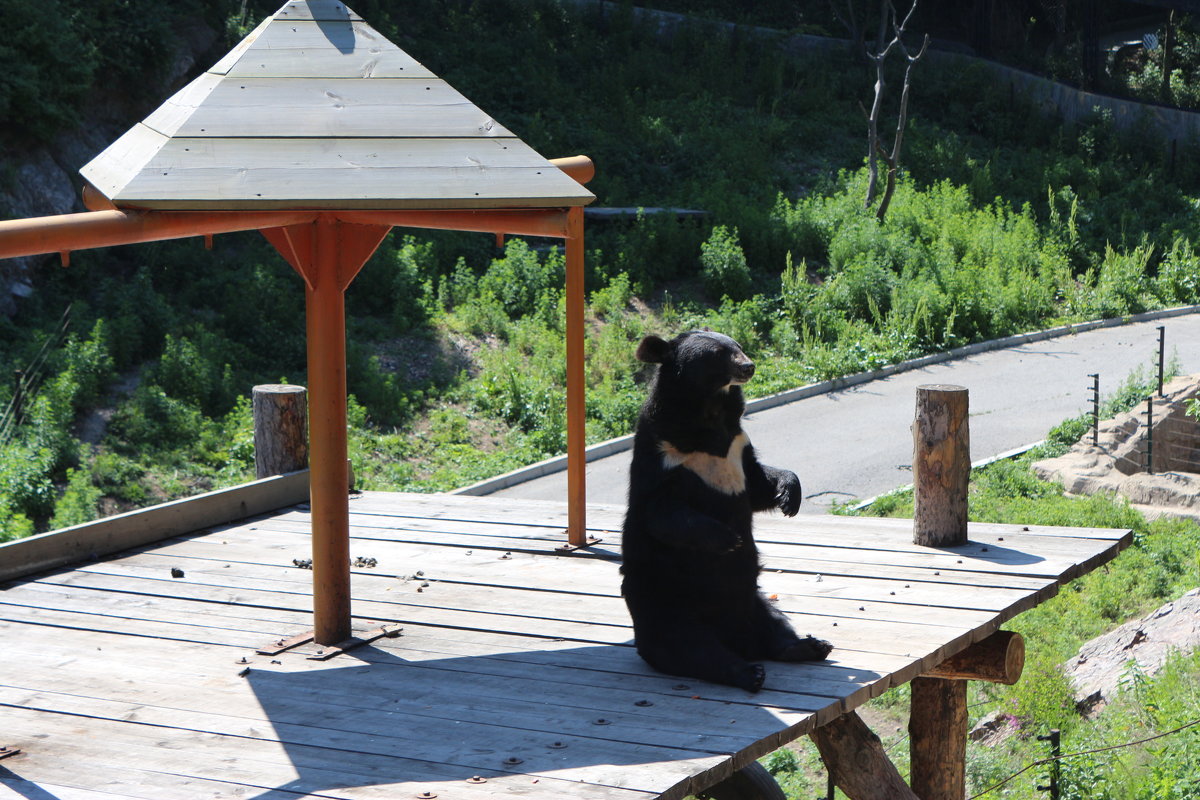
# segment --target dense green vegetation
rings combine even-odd
[[[1090,719],[1077,710],[1070,684],[1058,666],[1071,659],[1082,644],[1130,618],[1140,616],[1200,585],[1200,527],[1195,522],[1164,518],[1149,522],[1119,497],[1064,497],[1061,486],[1038,479],[1029,467],[1032,462],[1064,452],[1088,428],[1087,416],[1065,421],[1049,433],[1046,443],[1014,460],[1002,461],[973,472],[970,493],[970,519],[978,521],[1133,529],[1134,544],[1111,564],[1071,583],[1056,597],[1015,618],[1004,628],[1020,632],[1026,639],[1027,659],[1023,678],[1014,686],[971,683],[971,723],[997,711],[1009,734],[998,744],[968,743],[969,794],[980,793],[1048,754],[1046,745],[1035,738],[1055,727],[1062,732],[1062,753],[1074,753],[1119,745],[1164,733],[1200,719],[1200,653],[1177,655],[1153,678],[1131,669],[1129,681],[1118,701]],[[1200,790],[1200,764],[1196,759],[1200,725],[1137,746],[1068,758],[1062,762],[1061,798],[1195,798]],[[1103,404],[1105,417],[1132,406],[1153,389],[1150,379],[1135,373]],[[776,756],[774,766],[797,792],[812,778],[813,754],[802,748],[799,757]],[[988,796],[1018,798],[1040,797],[1033,785],[1046,783],[1047,769],[1033,770]],[[903,517],[912,515],[912,491],[893,493],[860,513]],[[906,688],[892,691],[873,703],[878,713],[901,720],[908,701]],[[900,732],[883,736],[897,762],[903,763],[907,747]]]
[[[763,366],[760,394],[1052,322],[1127,313],[1200,299],[1200,269],[1191,190],[1200,168],[1186,146],[1174,157],[1147,131],[1119,132],[1103,117],[1073,129],[1041,117],[1007,94],[993,94],[984,71],[947,72],[930,63],[917,72],[903,179],[885,225],[860,209],[864,182],[860,101],[870,96],[870,71],[840,51],[789,56],[748,37],[685,27],[665,41],[625,10],[581,15],[551,0],[425,1],[401,5],[365,0],[355,10],[548,156],[587,152],[599,166],[592,187],[604,205],[692,207],[710,212],[700,222],[650,215],[589,230],[589,438],[597,440],[629,432],[642,394],[632,346],[642,334],[707,325],[733,334]],[[0,408],[11,407],[0,434],[0,537],[8,538],[248,478],[252,462],[247,394],[254,383],[304,380],[303,300],[299,281],[266,244],[253,236],[228,236],[210,253],[190,241],[75,254],[70,270],[46,269],[16,318],[0,321],[0,349],[6,362],[28,371],[15,409],[16,386],[0,386]],[[349,291],[352,459],[364,487],[446,490],[562,451],[562,253],[549,243],[513,240],[498,252],[489,236],[394,232]],[[185,3],[149,10],[134,2],[115,4],[109,13],[139,18],[114,39],[89,33],[77,5],[57,0],[87,49],[91,76],[127,49],[140,70],[154,72],[159,45],[138,45],[184,13],[201,14],[234,37],[272,9],[268,3]],[[56,122],[30,120],[31,136]],[[128,93],[155,93],[143,83]]]

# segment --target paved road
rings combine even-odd
[[[980,460],[1041,440],[1053,425],[1089,409],[1091,379],[1086,375],[1100,372],[1102,396],[1111,393],[1139,365],[1150,375],[1157,356],[1158,326],[1166,326],[1166,354],[1177,359],[1181,372],[1200,372],[1200,313],[1099,329],[970,356],[906,372],[850,388],[800,400],[747,415],[743,424],[764,463],[791,468],[800,476],[806,494],[802,512],[824,513],[832,502],[868,498],[911,482],[912,440],[910,430],[915,408],[915,388],[921,384],[942,383],[964,385],[969,391],[972,460]],[[587,474],[588,502],[624,504],[630,452],[626,451],[589,463]],[[496,495],[559,500],[566,496],[565,470],[503,489]]]

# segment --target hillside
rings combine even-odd
[[[760,393],[1058,321],[1113,315],[1200,299],[1192,189],[1197,162],[1185,146],[1174,154],[1147,132],[1120,133],[1103,117],[1069,128],[993,88],[986,70],[916,67],[899,191],[884,224],[863,210],[865,138],[861,105],[870,104],[873,69],[839,46],[803,52],[774,46],[775,39],[685,23],[668,36],[622,6],[599,10],[537,0],[476,3],[423,0],[397,5],[366,1],[356,11],[545,155],[588,153],[599,167],[591,187],[604,206],[702,208],[699,219],[646,215],[589,229],[589,438],[627,433],[642,395],[632,345],[645,331],[670,332],[701,324],[728,331],[763,364]],[[208,253],[195,241],[77,253],[66,271],[42,261],[19,277],[24,295],[0,321],[0,353],[24,378],[1,387],[0,536],[10,537],[247,479],[252,461],[247,395],[255,383],[304,380],[302,292],[296,278],[259,237],[230,235]],[[395,231],[348,292],[352,443],[356,472],[367,488],[448,489],[562,451],[562,254],[541,242],[511,241],[499,252],[491,237]],[[121,5],[128,17],[87,28],[68,12],[90,62],[91,91],[55,94],[61,109],[96,110],[97,123],[75,127],[66,111],[7,131],[12,196],[29,192],[27,177],[74,168],[171,90],[144,76],[191,63],[175,84],[213,60],[270,8],[182,1],[168,6]],[[12,211],[49,213],[74,202],[59,178],[47,204]]]

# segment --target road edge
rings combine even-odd
[[[904,361],[878,369],[810,384],[748,401],[745,414],[751,414],[799,400],[844,389],[905,372],[981,353],[1095,330],[1187,315],[1200,312],[1200,305],[1189,305],[1104,319],[1071,324],[972,344]],[[448,492],[455,495],[484,496],[538,478],[566,470],[567,456],[561,455]],[[633,434],[627,434],[586,447],[585,458],[588,463],[632,448]],[[1011,452],[993,458],[998,459],[1011,456]]]

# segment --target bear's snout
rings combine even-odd
[[[744,383],[750,380],[754,374],[755,370],[755,364],[748,359],[744,358],[733,361],[733,377],[735,383]]]

